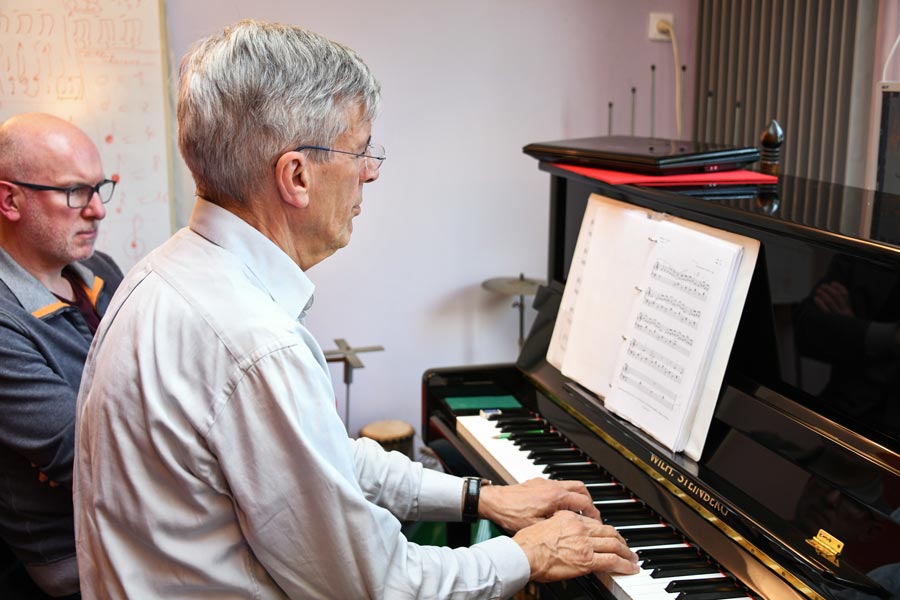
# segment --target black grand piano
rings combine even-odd
[[[543,587],[542,598],[686,598],[847,599],[900,598],[900,212],[900,197],[783,176],[776,187],[761,188],[755,197],[693,197],[667,190],[609,185],[543,161],[539,168],[550,175],[550,236],[548,282],[535,296],[536,319],[515,364],[431,369],[423,377],[423,435],[427,444],[446,439],[485,478],[512,483],[533,467],[551,477],[581,479],[588,483],[605,521],[616,526],[645,562],[640,576],[585,577]],[[606,410],[601,399],[564,377],[545,358],[587,199],[593,193],[758,239],[762,244],[707,441],[699,462],[665,449],[644,433]],[[486,412],[510,447],[501,452],[458,435],[456,417],[479,414],[492,397],[508,408]],[[561,464],[552,460],[555,451],[566,457]],[[482,404],[460,402],[469,397]]]

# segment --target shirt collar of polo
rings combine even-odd
[[[312,303],[314,285],[296,263],[267,237],[235,214],[209,201],[198,198],[189,221],[189,229],[238,257],[277,304],[289,314],[302,318]]]
[[[0,279],[10,290],[24,309],[30,313],[34,313],[52,305],[59,305],[59,300],[37,279],[14,260],[4,249],[0,247]],[[80,279],[91,289],[95,277],[93,272],[84,265],[77,263],[69,263]]]

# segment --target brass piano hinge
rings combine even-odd
[[[824,530],[820,529],[816,536],[805,541],[812,546],[819,555],[833,563],[835,566],[839,564],[838,558],[845,544]]]

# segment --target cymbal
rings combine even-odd
[[[518,277],[501,277],[493,278],[483,281],[481,285],[486,290],[506,295],[517,296],[534,295],[539,287],[545,283],[541,280],[520,276]]]

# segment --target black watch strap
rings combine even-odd
[[[474,522],[478,520],[478,511],[480,492],[483,480],[477,477],[467,477],[464,479],[465,483],[462,516],[464,522]]]

